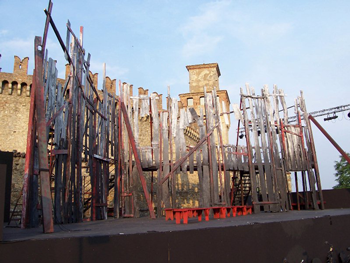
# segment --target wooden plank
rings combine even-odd
[[[187,154],[187,148],[185,139],[184,135],[184,131],[185,129],[188,125],[188,120],[185,113],[186,113],[185,109],[183,107],[180,111],[180,115],[178,135],[179,137],[179,144],[176,144],[179,146],[180,150],[180,158],[181,158]],[[183,172],[187,174],[187,172],[188,160],[186,159],[181,166],[182,173]]]
[[[78,87],[77,83],[78,79],[74,75],[73,79],[72,84],[70,91],[72,94],[71,102],[72,104],[72,112],[71,116],[68,121],[71,122],[71,155],[69,156],[70,160],[70,170],[69,181],[70,185],[69,200],[68,210],[69,216],[72,220],[72,222],[77,222],[78,213],[74,213],[75,207],[75,202],[78,198],[76,190],[76,161],[78,149],[77,148],[77,108],[78,98],[77,100],[78,92]],[[77,60],[75,56],[77,52],[77,47],[75,39],[73,37],[72,42],[72,52],[73,62],[72,66],[76,69],[76,60]],[[72,74],[76,73],[74,70]]]
[[[242,152],[243,156],[242,155],[243,159],[243,171],[248,172],[250,168],[249,169],[250,165],[249,167],[249,162],[248,147],[243,147],[241,148]]]
[[[259,180],[257,183],[259,186],[260,193],[262,197],[262,202],[266,202],[268,201],[265,181],[265,176],[261,155],[260,145],[258,135],[258,129],[255,116],[255,110],[253,106],[252,97],[247,97],[250,109],[250,113],[252,128],[252,133],[254,144],[255,155],[256,161],[257,167],[258,165]],[[248,83],[246,86],[247,94],[248,96],[251,95],[250,89]],[[264,206],[264,210],[266,211],[268,210],[268,206]],[[260,134],[262,128],[263,130],[263,126],[260,126]],[[254,91],[251,92],[254,94]]]
[[[90,170],[89,168],[90,174],[90,178],[92,191],[91,206],[91,218],[93,221],[97,219],[97,203],[99,203],[97,192],[97,187],[98,189],[97,182],[98,182],[97,177],[97,165],[98,163],[96,158],[93,158],[93,155],[98,153],[97,145],[98,135],[98,130],[96,126],[97,121],[98,117],[97,114],[93,114],[89,129],[90,130],[89,137],[89,143],[90,147],[89,150]],[[94,103],[97,107],[97,100],[94,100]]]
[[[115,101],[115,97],[113,96],[111,103],[111,136],[110,147],[111,157],[114,157],[115,160],[115,147],[116,141],[115,132],[116,134],[115,128],[116,116]]]
[[[280,193],[280,205],[282,210],[285,210],[287,202],[285,191],[286,191],[285,187],[282,183],[281,177],[283,176],[282,171],[280,165],[280,158],[277,143],[276,127],[274,118],[273,109],[270,100],[269,96],[270,96],[267,86],[265,86],[263,90],[263,94],[265,99],[265,106],[267,118],[267,131],[269,135],[269,142],[271,155],[270,156],[272,164],[272,170],[274,175],[275,185],[275,191]]]
[[[295,153],[297,152],[293,151],[294,147],[293,136],[290,132],[292,132],[293,127],[285,127],[286,149],[286,163],[287,169],[291,170],[295,170],[297,166],[296,158]]]
[[[204,143],[200,148],[199,148],[202,154],[202,160],[201,158],[201,154],[197,154],[197,170],[199,169],[199,173],[198,175],[200,180],[199,180],[201,188],[202,204],[205,208],[210,206],[210,183],[209,170],[208,153],[207,144]],[[206,133],[205,128],[203,121],[203,111],[201,107],[200,112],[200,116],[198,116],[194,109],[190,107],[190,111],[194,120],[197,122],[199,129],[200,138],[202,139],[204,138]],[[198,169],[198,165],[202,166],[202,169],[199,168]]]
[[[244,156],[241,154],[244,152],[242,146],[238,145],[236,149],[237,153],[241,153],[237,155],[235,155],[236,158],[237,170],[241,171],[245,170],[244,169],[243,161],[242,160]]]
[[[152,148],[147,148],[146,151],[146,157],[147,163],[147,167],[151,167],[153,164],[152,152]]]
[[[76,164],[77,176],[77,182],[75,191],[76,193],[75,205],[75,209],[77,214],[77,222],[83,222],[83,190],[82,167],[82,158],[83,146],[84,124],[84,112],[82,106],[85,110],[84,104],[85,100],[84,99],[83,89],[81,87],[77,87],[77,95],[78,99],[77,110],[77,138],[76,142],[77,146],[77,160]],[[78,80],[78,83],[82,83],[83,75],[83,66],[84,56],[82,52],[78,52],[78,57],[76,65],[76,72]]]
[[[144,176],[142,170],[141,164],[138,155],[136,147],[134,143],[134,139],[132,133],[129,121],[127,117],[126,109],[124,104],[122,101],[121,106],[122,112],[124,116],[128,134],[130,139],[130,143],[132,146],[132,148],[137,168],[140,179],[144,192],[151,218],[155,218],[155,216],[151,201],[150,202],[149,194]]]
[[[194,170],[194,159],[196,159],[196,152],[193,152],[195,153],[190,156],[189,157],[189,170],[190,174],[193,174]],[[190,150],[192,147],[193,146],[190,146]]]
[[[226,163],[225,151],[223,146],[222,129],[222,124],[220,116],[220,106],[217,100],[216,88],[214,88],[213,92],[212,90],[214,101],[213,99],[215,122],[215,124],[218,124],[218,129],[217,129],[219,140],[218,152],[219,160],[221,156],[223,172],[222,170],[222,172],[224,177],[224,186],[222,183],[221,174],[221,170],[220,173],[220,177],[221,195],[223,200],[226,204],[229,203],[230,199],[230,189],[231,191],[230,182],[230,174],[227,172]],[[225,103],[223,101],[223,109],[226,111],[224,107]],[[221,164],[219,164],[219,168],[221,168]],[[228,125],[228,120],[226,124]],[[226,113],[225,116],[227,117]]]
[[[120,216],[120,194],[121,164],[121,160],[122,156],[121,151],[121,146],[122,138],[121,140],[122,132],[122,126],[121,119],[122,115],[120,111],[120,102],[118,102],[117,107],[118,105],[118,110],[116,114],[116,120],[117,118],[116,125],[116,134],[118,134],[118,138],[116,138],[116,152],[115,156],[116,162],[116,169],[115,167],[116,173],[114,191],[114,217],[119,218]],[[119,83],[119,90],[120,88],[120,81]]]
[[[281,119],[281,122],[283,122],[283,125],[288,125],[288,111],[287,104],[286,104],[284,91],[281,89],[279,90],[280,100],[283,110],[283,119]],[[288,150],[287,142],[286,133],[283,133],[282,135],[284,139],[283,143],[282,145],[284,150],[285,160],[286,169],[289,170],[290,170],[291,164],[290,166],[291,157],[290,153]],[[284,132],[283,130],[282,132]]]
[[[260,134],[262,151],[263,157],[264,171],[265,175],[264,175],[266,182],[268,198],[268,201],[274,202],[277,201],[276,198],[274,190],[274,184],[273,175],[271,171],[271,162],[269,157],[269,153],[268,149],[266,136],[267,136],[265,129],[266,123],[266,121],[264,125],[263,105],[263,101],[261,100],[255,100],[255,108],[260,128]],[[270,211],[277,211],[279,207],[275,206],[270,206]]]
[[[112,118],[114,119],[114,123],[113,127],[114,127],[113,131],[114,151],[114,169],[115,173],[114,180],[114,189],[113,204],[114,204],[113,208],[113,212],[114,218],[119,218],[119,191],[118,187],[119,181],[119,142],[118,138],[119,130],[119,123],[118,118],[119,120],[119,115],[117,111],[117,107],[115,99],[115,96],[113,96],[112,107]]]
[[[255,168],[252,161],[252,150],[250,142],[249,127],[249,121],[247,112],[245,99],[243,96],[243,91],[241,87],[241,92],[242,106],[244,119],[245,137],[246,135],[247,145],[248,161],[250,178],[251,188],[252,189],[251,194],[252,198],[252,202],[254,202],[258,201],[257,194],[255,190],[257,185],[256,180]],[[253,205],[254,209],[254,213],[255,212],[259,211],[259,207],[255,205]]]
[[[276,166],[278,166],[278,172],[280,172],[280,176],[279,177],[281,189],[282,203],[283,206],[286,211],[290,209],[291,209],[290,195],[289,193],[287,181],[287,176],[284,164],[284,151],[279,151],[277,143],[278,141],[280,146],[282,145],[282,139],[280,127],[280,122],[279,111],[280,113],[279,104],[279,98],[280,96],[277,87],[277,85],[274,85],[274,89],[273,93],[274,101],[275,123],[275,127],[274,131],[276,134],[276,144],[274,144],[274,146],[278,152],[278,154],[276,151]]]
[[[209,168],[211,176],[211,200],[213,205],[215,205],[219,204],[219,196],[218,173],[218,168],[216,151],[216,147],[214,135],[210,135],[208,143],[209,163]],[[205,95],[206,99],[205,98],[206,104],[205,102],[206,116],[206,122],[207,130],[211,130],[214,126],[213,105],[213,101],[212,94],[209,93]]]
[[[176,130],[176,136],[174,137],[175,145],[176,145],[175,150],[175,160],[177,161],[181,158],[180,147],[180,143],[181,143],[179,134],[180,132],[179,125],[177,124],[175,128]],[[180,166],[177,170],[177,173],[181,172],[180,171]]]
[[[163,170],[162,179],[163,179],[165,175],[169,173],[170,169],[169,162],[169,140],[168,136],[169,132],[168,127],[168,112],[163,112],[162,119],[162,123],[163,149],[162,153],[163,155]],[[164,204],[165,208],[170,208],[171,206],[170,202],[169,187],[169,183],[168,183],[161,185],[162,189],[162,201]]]
[[[46,127],[45,117],[44,94],[42,71],[43,57],[42,50],[40,50],[41,41],[41,37],[36,37],[35,40],[35,73],[36,96],[38,139],[39,158],[39,162],[41,185],[42,206],[43,212],[43,229],[45,233],[50,233],[54,232],[53,226],[52,209],[51,197],[50,188],[50,180],[48,171],[47,154]]]
[[[303,156],[305,160],[305,163],[307,167],[306,171],[307,171],[309,183],[311,194],[312,208],[316,210],[320,209],[319,208],[317,202],[315,187],[315,179],[311,164],[311,163],[308,157],[305,147],[304,136],[302,132],[301,131],[302,146],[303,152]],[[301,118],[299,110],[298,113],[298,122],[300,126],[302,125],[301,122]]]
[[[174,119],[173,115],[178,113],[173,111],[175,110],[173,106],[173,100],[170,96],[170,87],[168,86],[167,106],[169,114],[169,145],[170,155],[169,159],[170,167],[170,171],[173,171],[173,141],[174,143],[173,136],[173,123]],[[176,208],[176,183],[175,176],[176,175],[172,174],[170,184],[171,182],[171,194],[172,208]],[[177,106],[177,103],[174,104]],[[175,120],[176,122],[176,117]]]
[[[306,168],[302,150],[301,138],[300,136],[302,127],[298,127],[292,126],[291,128],[290,126],[290,131],[294,133],[292,134],[288,134],[289,137],[291,142],[291,151],[292,161],[294,160],[293,164],[295,170],[306,170]]]
[[[155,162],[155,165],[158,169],[159,165],[159,122],[158,107],[158,103],[159,97],[155,96],[157,95],[153,93],[151,96],[151,102],[152,122],[152,142],[153,154],[153,158]]]
[[[204,193],[203,178],[202,161],[201,153],[200,148],[196,154],[196,161],[198,177],[199,182],[198,186],[199,196],[199,207],[206,207],[204,204],[204,198],[205,194]]]
[[[310,146],[312,154],[312,158],[314,163],[315,174],[317,186],[321,204],[321,209],[324,209],[324,203],[320,175],[318,164],[317,157],[314,140],[313,138],[313,134],[311,126],[310,119],[305,117],[308,117],[307,109],[306,108],[306,104],[303,96],[303,92],[301,92],[301,97],[302,105],[301,103],[302,110],[304,114],[304,121],[305,121],[309,136]]]
[[[139,146],[139,98],[137,97],[133,97],[133,106],[134,112],[133,110],[134,116],[133,115],[134,121],[133,131],[135,136],[135,143],[138,148]]]
[[[237,151],[237,146],[233,145],[229,148],[230,149],[228,150],[232,152],[229,152],[228,154],[230,166],[229,165],[230,169],[230,170],[234,170],[234,171],[238,170],[238,165],[237,154],[235,154]]]

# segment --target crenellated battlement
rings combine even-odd
[[[0,94],[7,95],[11,95],[24,96],[29,97],[32,83],[32,75],[27,75],[28,69],[28,64],[29,58],[25,57],[22,61],[18,56],[14,56],[14,64],[13,73],[0,72]]]
[[[29,57],[25,57],[22,61],[21,58],[15,55],[14,58],[14,65],[12,73],[0,72],[0,95],[14,95],[21,96],[30,97],[32,84],[32,80],[33,76],[28,74],[28,69]],[[107,76],[105,84],[108,92],[112,94],[116,94],[116,79],[113,79]],[[70,73],[70,68],[69,64],[66,64],[65,69],[65,79],[57,79],[63,85]],[[90,72],[90,76],[92,80],[95,87],[98,88],[98,73],[94,73]]]
[[[25,57],[22,61],[18,56],[14,56],[14,64],[13,73],[16,74],[20,74],[27,75],[28,69],[28,65],[29,57]]]

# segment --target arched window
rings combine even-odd
[[[200,105],[204,105],[204,99],[205,99],[203,95],[201,98],[200,96]]]
[[[11,87],[9,87],[8,94],[11,95],[12,95],[14,89],[16,91],[18,87],[18,83],[15,81],[13,81]]]
[[[19,96],[20,95],[21,95],[24,90],[25,92],[27,88],[27,84],[23,82],[22,84],[21,82],[20,88],[19,86],[17,92]]]
[[[3,81],[2,82],[0,86],[0,94],[2,94],[4,89],[5,90],[8,88],[9,82],[5,80]]]

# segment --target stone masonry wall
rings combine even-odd
[[[11,151],[16,150],[20,152],[26,152],[26,144],[28,125],[29,112],[30,102],[30,98],[24,95],[20,95],[14,94],[10,95],[6,92],[3,92],[3,94],[0,94],[0,118],[2,125],[0,132],[0,150],[5,151]]]
[[[18,205],[19,205],[16,210],[21,210],[22,199],[21,196],[21,191],[23,184],[23,178],[25,162],[25,155],[24,153],[20,153],[16,152],[18,153],[14,153],[13,164],[12,174],[11,199],[11,211],[14,208],[18,200]]]

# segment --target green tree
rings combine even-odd
[[[337,179],[336,180],[338,183],[338,185],[337,185],[332,188],[337,189],[346,188],[350,188],[350,165],[345,159],[343,156],[340,156],[340,161],[336,161],[334,167],[336,171],[335,175]],[[349,156],[350,156],[348,152],[347,154]]]

